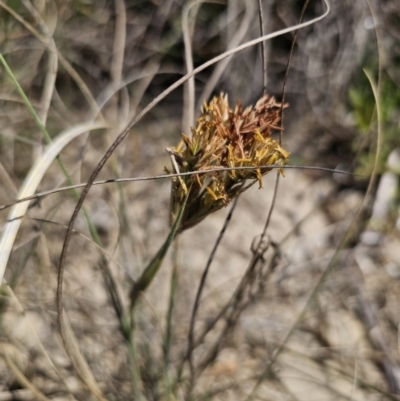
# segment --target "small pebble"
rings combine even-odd
[[[361,241],[364,245],[371,246],[376,246],[380,244],[382,236],[382,234],[378,232],[369,230],[370,231],[365,231],[365,232],[361,234]]]
[[[393,262],[389,262],[385,265],[385,269],[388,275],[393,278],[396,279],[400,279],[400,266]]]

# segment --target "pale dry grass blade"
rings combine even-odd
[[[126,37],[126,23],[127,21],[125,4],[124,0],[114,0],[116,16],[115,25],[114,43],[113,52],[112,62],[110,71],[112,80],[115,88],[119,88],[121,84],[124,56]]]
[[[85,359],[79,350],[79,346],[76,338],[71,327],[67,316],[65,310],[63,310],[59,320],[60,324],[60,328],[63,334],[62,336],[64,342],[65,348],[75,368],[79,375],[82,380],[97,399],[101,401],[106,401]]]
[[[191,24],[189,24],[189,12],[192,7],[195,7],[194,14],[197,14],[199,6],[203,1],[199,0],[193,0],[186,4],[182,12],[182,26],[185,54],[186,69],[188,74],[194,70],[192,53],[191,36],[194,27],[195,15]],[[183,103],[184,105],[182,121],[182,131],[188,133],[190,132],[190,128],[194,123],[195,109],[195,79],[193,75],[187,82],[184,89],[184,99]]]
[[[378,173],[378,167],[379,157],[381,153],[382,149],[382,111],[381,106],[380,93],[379,82],[376,84],[370,72],[366,71],[365,72],[371,86],[374,96],[376,104],[376,109],[378,125],[377,130],[377,137],[375,153],[374,163],[370,181],[367,190],[366,195],[366,199],[369,200],[369,197],[372,196],[372,192],[376,182]]]
[[[3,357],[8,366],[21,386],[29,390],[34,396],[34,398],[40,401],[50,401],[50,398],[47,397],[35,387],[31,381],[21,372],[17,365],[7,353],[2,353]]]
[[[262,62],[263,90],[264,97],[267,93],[267,53],[266,42],[261,43],[261,56]],[[265,30],[264,11],[262,3],[262,1],[260,0],[258,2],[258,12],[259,16],[260,32],[261,36],[265,36]],[[283,101],[282,104],[284,103]]]
[[[58,155],[73,139],[89,131],[106,128],[104,124],[100,123],[88,123],[76,126],[66,130],[58,135],[56,139],[49,145],[45,149],[44,153],[35,163],[30,170],[21,187],[18,193],[18,198],[30,196],[35,192],[43,177],[47,170]],[[0,283],[1,283],[12,248],[21,223],[21,219],[25,214],[29,205],[29,201],[15,205],[9,214],[8,221],[2,235],[0,242]]]
[[[43,20],[40,14],[28,0],[22,0],[23,3],[33,17],[48,41],[48,51],[47,70],[44,82],[38,115],[40,120],[45,127],[51,101],[55,87],[55,83],[57,75],[58,63],[57,51],[54,40],[52,36],[57,23],[57,14],[52,12],[52,20],[53,29],[49,29],[49,27]]]
[[[113,55],[110,69],[110,73],[112,81],[113,91],[115,95],[117,91],[121,91],[120,97],[121,101],[121,110],[116,109],[118,102],[115,103],[116,107],[115,114],[117,118],[116,125],[116,130],[124,126],[128,120],[129,106],[129,98],[126,86],[122,84],[122,80],[124,61],[124,57],[126,42],[126,29],[127,23],[126,6],[124,0],[115,0],[115,10],[116,14],[114,38]]]
[[[21,98],[7,93],[0,93],[0,100],[9,101],[7,102],[23,103],[23,99],[22,101]],[[32,105],[36,108],[40,108],[40,104],[37,102],[35,101],[31,101]]]
[[[43,124],[46,125],[49,109],[55,86],[55,83],[57,75],[58,63],[58,59],[53,39],[51,39],[51,45],[48,54],[47,73],[45,78],[44,83],[41,101],[41,106],[38,112],[38,115]]]
[[[200,110],[202,105],[210,96],[216,85],[229,64],[233,58],[224,58],[216,67],[210,77],[207,81],[207,83],[202,92],[197,103],[196,110]],[[254,19],[254,15],[255,9],[252,3],[246,2],[245,5],[245,14],[240,26],[233,36],[228,45],[228,50],[236,48],[241,42],[248,31],[250,25]]]
[[[15,186],[15,185],[10,176],[6,170],[1,162],[0,163],[0,176],[2,179],[6,184],[13,194],[16,194],[18,190]]]
[[[112,84],[107,86],[100,94],[97,98],[97,101],[100,109],[102,109],[112,98],[117,92],[123,89],[127,90],[126,87],[136,81],[141,81],[138,85],[140,89],[136,89],[134,95],[134,99],[129,101],[134,105],[131,109],[135,110],[141,99],[147,87],[151,81],[157,73],[159,68],[159,63],[150,62],[145,69],[146,73],[137,74],[133,74],[129,76],[124,78],[121,83],[120,87],[114,87]]]

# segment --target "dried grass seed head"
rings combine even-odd
[[[279,130],[281,104],[277,102],[273,97],[265,96],[260,99],[254,107],[249,107],[244,110],[239,100],[234,110],[229,107],[227,95],[222,94],[204,104],[201,117],[197,121],[196,127],[192,129],[192,139],[182,133],[182,139],[176,148],[169,149],[176,161],[180,172],[198,171],[234,167],[254,167],[254,170],[235,170],[198,175],[186,176],[179,180],[175,180],[172,187],[171,208],[172,217],[176,216],[178,210],[187,192],[190,191],[181,226],[181,231],[196,224],[209,214],[225,206],[243,191],[243,185],[246,180],[257,179],[262,188],[262,176],[272,169],[264,166],[287,163],[290,154],[282,148],[277,141],[271,138],[271,129]]]

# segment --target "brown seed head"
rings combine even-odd
[[[168,149],[176,161],[180,172],[184,172],[232,167],[246,167],[253,166],[255,170],[235,170],[188,176],[183,177],[179,180],[175,179],[172,185],[171,204],[171,216],[175,217],[188,190],[189,195],[182,220],[180,232],[196,224],[202,220],[209,214],[227,205],[244,190],[243,184],[247,180],[256,179],[262,188],[262,176],[273,169],[264,166],[288,163],[289,153],[282,148],[276,140],[270,138],[272,128],[279,130],[281,104],[277,103],[273,97],[265,96],[260,99],[254,107],[249,107],[243,110],[240,100],[234,110],[230,109],[226,95],[222,94],[218,97],[214,97],[209,104],[205,103],[200,117],[195,128],[192,128],[192,139],[182,133],[182,139],[176,148]]]

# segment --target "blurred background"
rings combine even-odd
[[[90,400],[400,400],[400,221],[399,210],[400,140],[400,3],[396,0],[332,1],[330,13],[320,21],[297,32],[285,89],[282,145],[289,153],[292,166],[316,166],[353,173],[347,176],[329,171],[290,169],[281,177],[270,219],[276,179],[274,171],[265,177],[261,190],[256,184],[240,197],[209,269],[193,326],[194,344],[189,344],[192,311],[201,277],[231,206],[217,212],[178,238],[136,311],[136,323],[132,343],[126,339],[121,329],[121,310],[129,310],[129,293],[133,284],[169,234],[170,180],[160,180],[93,186],[76,223],[64,275],[64,306],[76,339],[75,357],[84,359],[87,370],[81,372],[60,338],[55,300],[58,264],[65,233],[79,193],[69,190],[33,200],[25,212],[1,209],[2,239],[0,251],[6,268],[0,295],[0,400]],[[209,1],[0,0],[0,52],[4,58],[0,70],[0,205],[9,205],[22,196],[86,181],[107,149],[132,118],[184,74],[220,54],[260,36],[260,4],[265,35],[298,24],[304,7],[304,22],[321,15],[327,10],[322,1]],[[262,46],[256,44],[196,74],[193,93],[187,83],[173,91],[138,122],[101,171],[99,179],[161,175],[172,164],[164,148],[178,145],[182,132],[189,135],[204,101],[225,92],[233,109],[239,99],[246,106],[255,104],[264,91]],[[266,92],[280,101],[295,31],[265,42]],[[48,155],[49,143],[38,120],[54,143],[64,138],[58,161]],[[15,239],[7,232],[10,219],[20,223]],[[253,251],[268,220],[262,251]],[[380,114],[372,87],[378,86]],[[35,163],[48,163],[42,175]],[[37,178],[37,185],[25,178],[30,174]]]

